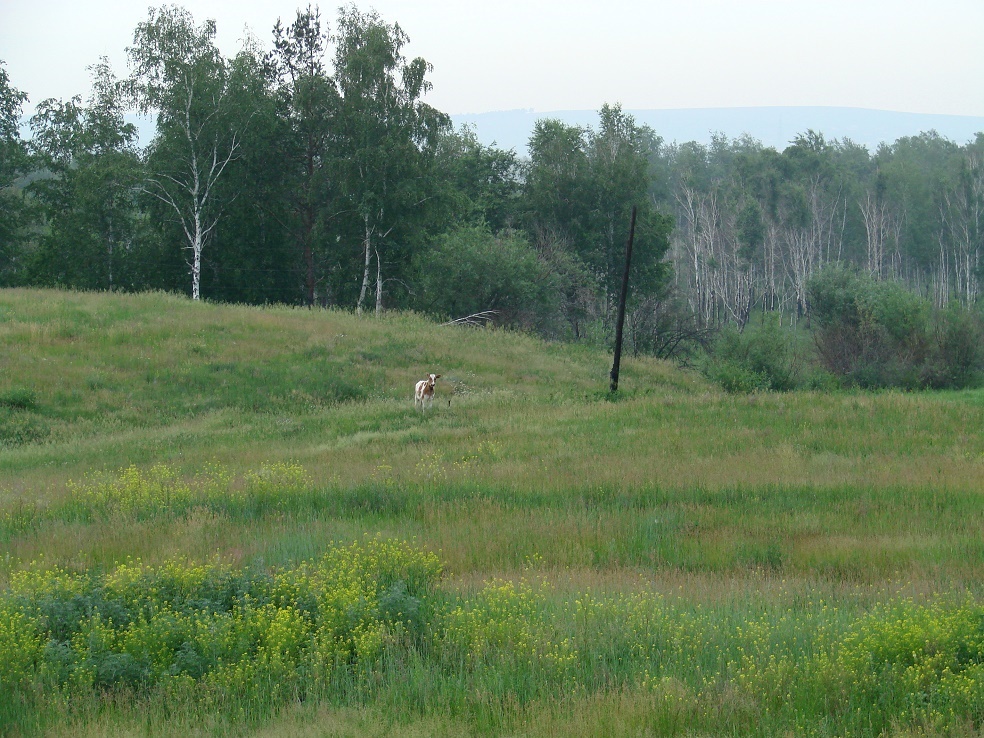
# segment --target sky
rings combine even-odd
[[[984,0],[672,0],[482,0],[359,0],[356,4],[363,12],[374,8],[386,22],[398,22],[411,40],[404,53],[432,63],[430,104],[450,115],[521,109],[539,112],[599,109],[604,103],[621,104],[626,110],[782,106],[854,107],[902,112],[984,116]],[[152,3],[117,0],[0,0],[0,59],[5,62],[12,86],[30,95],[25,114],[44,98],[88,97],[91,79],[87,68],[106,55],[118,77],[127,75],[125,50]],[[250,34],[265,48],[270,46],[271,30],[278,17],[289,25],[302,5],[295,0],[183,0],[197,22],[215,18],[219,49],[232,57]],[[332,27],[340,0],[320,6],[323,19]]]

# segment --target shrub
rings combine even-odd
[[[156,566],[127,562],[105,573],[71,573],[58,569],[18,571],[0,599],[0,690],[28,699],[50,689],[93,695],[97,693],[141,693],[165,688],[175,679],[198,681],[207,700],[243,699],[276,702],[306,688],[301,675],[313,676],[315,685],[323,688],[335,669],[375,665],[388,645],[407,635],[420,640],[424,622],[421,609],[442,571],[437,557],[407,544],[375,538],[330,550],[321,560],[279,571],[236,570],[224,565],[169,562]]]
[[[633,351],[654,356],[658,358],[675,360],[681,363],[688,363],[707,347],[713,334],[713,329],[701,327],[696,315],[690,310],[683,296],[671,288],[664,294],[647,298],[633,308],[628,315],[627,325]]]
[[[730,392],[748,392],[768,390],[781,391],[791,390],[798,384],[795,355],[791,334],[779,325],[778,316],[768,315],[759,326],[748,328],[742,333],[730,325],[721,331],[702,367],[704,374]]]
[[[51,432],[49,425],[38,413],[37,393],[30,389],[14,387],[0,393],[0,446],[19,446],[46,441]]]
[[[489,310],[498,311],[500,323],[525,328],[537,328],[543,320],[559,311],[560,289],[558,279],[525,238],[518,234],[508,233],[494,234],[485,226],[470,225],[461,227],[437,238],[431,250],[424,255],[417,264],[422,290],[418,303],[428,312],[444,317],[458,318]]]
[[[289,701],[326,699],[334,705],[353,700],[397,709],[393,718],[454,714],[471,718],[476,729],[517,716],[529,705],[568,708],[568,699],[645,692],[655,698],[657,734],[802,735],[804,726],[821,726],[816,735],[959,734],[967,726],[980,727],[984,705],[984,604],[976,597],[893,600],[858,612],[810,600],[788,608],[748,603],[706,607],[652,591],[556,593],[546,582],[491,580],[472,593],[437,588],[442,566],[435,555],[377,537],[331,549],[325,557],[291,568],[266,571],[177,562],[154,566],[131,562],[104,573],[32,568],[13,573],[10,587],[0,594],[0,733],[41,734],[45,722],[98,712],[103,704],[169,710],[187,700],[230,719],[270,716]]]
[[[934,326],[934,340],[932,358],[924,368],[923,381],[928,386],[936,388],[961,388],[971,386],[977,381],[984,365],[984,322],[979,315],[957,305],[951,305],[948,309],[937,314]]]
[[[31,409],[35,408],[37,401],[37,394],[32,390],[21,388],[13,388],[0,393],[0,407],[5,407],[18,410]]]
[[[882,720],[882,728],[887,728],[892,717],[905,715],[942,733],[949,733],[968,716],[974,716],[977,722],[984,713],[984,691],[980,688],[984,673],[984,607],[969,599],[963,603],[934,602],[921,606],[910,601],[891,602],[858,621],[844,638],[830,664],[831,682],[839,686],[848,703],[878,706],[868,714],[873,725]]]
[[[980,321],[967,310],[954,306],[942,311],[934,311],[930,302],[895,282],[880,281],[868,275],[835,266],[825,269],[810,280],[808,287],[811,319],[815,327],[814,335],[821,364],[845,385],[866,388],[885,388],[966,387],[974,381],[981,368]]]
[[[6,446],[11,447],[45,442],[51,434],[51,428],[45,420],[34,413],[12,410],[0,405],[0,447]]]

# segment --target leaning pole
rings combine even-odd
[[[623,338],[623,330],[631,260],[636,220],[636,207],[632,208],[629,236],[626,247],[625,265],[618,308],[615,345],[613,366],[610,375],[610,393],[616,393],[618,386],[621,353]]]

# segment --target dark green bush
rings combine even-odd
[[[676,289],[670,288],[665,293],[645,299],[631,309],[627,316],[628,336],[634,353],[651,355],[657,358],[674,360],[684,363],[692,363],[707,347],[714,335],[714,330],[703,326],[690,308],[685,297]]]
[[[726,391],[738,393],[769,390],[786,391],[793,389],[798,385],[795,354],[792,333],[779,325],[778,316],[769,315],[758,325],[741,332],[730,326],[723,329],[714,343],[702,367],[704,375],[722,386]]]
[[[20,446],[44,442],[50,436],[51,428],[45,420],[34,413],[21,410],[14,410],[0,404],[0,447],[7,446]]]
[[[933,360],[924,369],[923,378],[926,385],[936,388],[962,388],[975,385],[984,366],[984,326],[981,317],[970,311],[954,305],[937,315],[934,327],[935,339],[932,356]]]
[[[421,289],[416,304],[425,311],[444,318],[459,318],[490,310],[497,311],[500,324],[524,328],[537,328],[540,322],[560,311],[560,285],[557,277],[528,241],[518,233],[493,234],[485,225],[466,225],[437,238],[431,250],[420,257],[416,265]]]
[[[835,266],[825,269],[812,278],[808,285],[810,312],[819,361],[824,369],[837,377],[841,385],[865,388],[964,388],[976,381],[982,362],[980,317],[961,307],[952,306],[943,311],[935,310],[929,300],[909,291],[901,283],[878,280],[866,274]]]
[[[37,400],[37,394],[32,390],[21,388],[12,388],[0,393],[0,407],[5,407],[17,410],[30,409],[36,408]]]

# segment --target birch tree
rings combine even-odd
[[[715,231],[713,224],[717,212],[716,200],[712,194],[699,191],[693,184],[682,184],[675,195],[677,206],[677,227],[678,273],[686,275],[687,281],[686,289],[691,309],[698,318],[700,328],[712,325],[714,313],[714,296],[709,273],[713,258]]]
[[[615,307],[621,287],[626,246],[633,207],[638,211],[634,237],[631,290],[638,297],[655,295],[667,286],[668,276],[663,258],[669,248],[670,220],[656,210],[650,192],[651,178],[649,159],[661,142],[651,129],[639,125],[618,106],[604,105],[599,112],[598,128],[570,126],[558,120],[538,121],[530,140],[530,158],[525,186],[526,203],[531,230],[540,233],[553,233],[555,242],[564,246],[572,263],[590,275],[596,308],[590,312],[601,316],[605,330],[614,328]]]
[[[141,112],[157,114],[157,135],[149,150],[146,191],[165,205],[177,219],[185,240],[185,247],[190,253],[191,295],[194,300],[200,299],[202,252],[218,225],[221,209],[215,199],[215,186],[237,154],[240,144],[240,125],[234,119],[227,96],[229,67],[215,45],[216,23],[211,19],[196,27],[190,12],[176,5],[159,9],[150,8],[147,21],[139,23],[134,33],[134,44],[127,51],[131,67],[130,89]]]
[[[884,176],[879,172],[875,174],[873,185],[864,192],[863,199],[858,200],[858,206],[863,218],[866,236],[867,271],[872,275],[878,277],[886,276],[887,271],[886,262],[889,257],[890,240],[893,230],[894,219],[892,215],[890,204],[886,197]]]
[[[785,190],[779,217],[785,246],[785,267],[794,291],[798,315],[808,311],[807,283],[811,276],[826,263],[840,259],[842,252],[841,243],[837,229],[838,215],[842,211],[841,198],[829,169],[830,148],[822,134],[809,131],[797,138],[783,154],[788,174],[792,182]]]
[[[371,283],[375,282],[375,313],[382,312],[387,248],[393,248],[391,238],[429,198],[428,166],[435,158],[440,133],[448,127],[448,117],[421,101],[432,86],[426,78],[432,67],[422,58],[407,60],[401,52],[409,39],[398,24],[387,24],[374,12],[362,13],[353,6],[341,8],[337,24],[338,36],[334,72],[340,98],[335,137],[336,153],[334,160],[345,210],[357,220],[361,257],[361,281],[356,307],[358,314],[363,311]]]
[[[606,104],[599,110],[599,127],[588,129],[586,135],[589,175],[586,189],[590,234],[581,258],[598,274],[607,296],[606,313],[613,313],[620,289],[624,265],[625,244],[628,238],[632,207],[636,208],[638,216],[632,258],[632,286],[634,290],[648,294],[657,293],[663,288],[667,276],[662,261],[669,246],[669,221],[656,212],[649,194],[651,180],[649,157],[659,146],[660,140],[649,127],[637,125],[633,117],[623,112],[620,106]]]
[[[970,307],[976,302],[978,295],[978,279],[981,275],[984,246],[984,158],[980,152],[969,148],[960,158],[958,171],[952,184],[943,191],[941,213],[947,237],[941,245],[941,250],[948,249],[950,262],[958,295],[965,306]]]
[[[690,303],[700,327],[706,328],[725,320],[733,321],[740,330],[748,320],[753,300],[753,284],[756,273],[754,258],[760,251],[765,239],[760,207],[734,182],[728,166],[721,167],[723,158],[732,158],[739,149],[718,138],[711,149],[696,145],[680,152],[689,172],[674,188],[677,233],[676,242],[678,269],[689,282]]]
[[[942,191],[954,158],[960,153],[957,146],[934,132],[929,132],[914,136],[902,138],[890,146],[882,147],[878,153],[878,168],[884,173],[887,197],[897,215],[896,229],[900,259],[899,276],[920,290],[935,293],[939,305],[945,305],[949,299],[951,259],[948,247]]]

